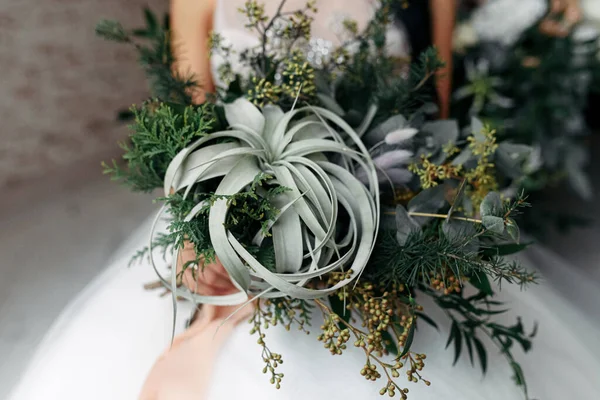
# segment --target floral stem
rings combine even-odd
[[[448,218],[448,216],[444,214],[425,213],[417,212],[408,212],[409,216],[422,217],[440,218],[444,219]],[[462,217],[451,216],[450,219],[452,219],[470,222],[481,224],[482,222],[481,220],[472,218]],[[386,214],[391,215],[396,215],[396,212],[386,212]]]

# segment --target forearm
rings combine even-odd
[[[201,87],[193,93],[194,102],[199,103],[204,102],[205,92],[212,92],[214,88],[210,70],[210,64],[208,46],[209,35],[212,30],[212,21],[214,10],[214,0],[171,0],[170,10],[171,26],[171,39],[174,55],[176,60],[174,72],[186,77],[192,76]]]
[[[452,36],[455,23],[456,13],[456,0],[429,0],[430,4],[432,23],[432,36],[433,44],[438,50],[440,58],[445,62],[445,67],[438,73],[436,85],[440,103],[440,113],[442,118],[447,118],[449,114],[449,106],[452,82]]]

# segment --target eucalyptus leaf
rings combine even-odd
[[[483,123],[480,119],[476,117],[472,117],[471,119],[471,123],[470,128],[471,133],[477,141],[483,141],[486,139],[485,138],[482,132],[484,131],[485,127]]]
[[[423,190],[410,200],[407,206],[408,212],[429,213],[437,213],[446,204],[445,195],[445,189],[443,185],[439,185],[434,187]],[[429,217],[418,217],[416,216],[411,218],[421,226],[423,226],[432,219]]]
[[[421,231],[420,225],[410,216],[406,210],[401,204],[396,207],[396,238],[400,246],[404,246],[411,234]]]
[[[503,205],[500,196],[497,192],[491,192],[486,195],[480,206],[480,213],[482,217],[489,216],[494,216],[499,217],[503,215]]]
[[[452,165],[458,166],[459,165],[463,165],[474,159],[474,156],[471,149],[469,148],[464,148],[452,161]]]
[[[426,122],[421,128],[422,131],[431,135],[434,140],[435,146],[439,148],[445,145],[450,144],[455,144],[459,136],[459,130],[458,123],[453,120],[438,120],[436,121]]]
[[[419,319],[425,321],[426,323],[434,328],[438,331],[439,331],[439,328],[435,321],[425,314],[423,313],[418,313],[416,314],[418,318]]]
[[[487,215],[482,217],[482,223],[485,228],[489,231],[498,234],[504,233],[505,226],[503,218],[489,215]]]
[[[385,348],[390,354],[394,356],[398,355],[398,350],[396,342],[388,331],[385,331],[381,332],[381,336],[382,334],[383,341]]]
[[[494,156],[496,165],[507,177],[514,179],[520,178],[524,173],[524,166],[532,153],[533,149],[529,146],[504,142],[499,144]]]
[[[506,228],[507,232],[512,239],[517,243],[521,242],[520,241],[520,229],[516,222],[512,219],[508,219],[506,222]]]

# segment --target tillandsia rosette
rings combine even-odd
[[[176,256],[188,243],[194,246],[196,258],[184,264],[179,273],[174,260],[169,277],[159,275],[162,283],[176,298],[219,305],[253,304],[252,329],[263,349],[264,371],[278,388],[284,376],[276,370],[283,356],[270,350],[265,329],[275,324],[307,330],[314,312],[324,315],[318,338],[334,356],[353,346],[364,351],[365,363],[360,374],[370,381],[383,381],[380,393],[407,399],[408,389],[397,379],[402,371],[409,381],[430,384],[423,371],[427,349],[413,350],[412,345],[418,323],[436,325],[419,299],[428,297],[452,322],[448,344],[454,344],[455,361],[465,348],[473,364],[476,357],[484,371],[487,367],[486,342],[496,345],[512,367],[516,381],[527,395],[526,380],[513,353],[517,344],[527,351],[531,346],[531,337],[520,320],[506,327],[493,319],[505,309],[494,298],[494,282],[525,285],[535,281],[535,276],[505,257],[524,249],[515,218],[528,204],[514,186],[531,169],[532,153],[498,135],[496,130],[473,117],[462,128],[457,121],[436,119],[432,80],[442,64],[432,48],[413,61],[391,56],[386,34],[392,0],[382,0],[371,22],[361,31],[353,20],[343,20],[346,40],[316,57],[312,44],[324,45],[311,37],[311,23],[317,10],[311,0],[303,8],[267,16],[261,4],[248,0],[240,11],[247,19],[247,29],[258,37],[258,44],[238,54],[216,33],[210,40],[212,54],[222,55],[220,89],[202,105],[192,105],[193,79],[174,75],[168,27],[146,10],[146,28],[129,31],[116,22],[102,21],[96,29],[102,37],[134,45],[151,83],[153,98],[130,110],[133,119],[129,141],[123,144],[125,163],[104,164],[106,173],[140,191],[164,190],[163,210],[170,223],[166,232],[153,232],[151,244],[135,256],[153,258],[154,248]],[[202,268],[214,268],[219,259],[238,291],[225,296],[203,296],[182,285],[183,272],[201,273]],[[499,167],[508,153],[510,173]]]
[[[552,32],[548,27],[551,21],[559,27],[564,23],[565,13],[552,14],[546,1],[526,2],[517,17],[502,12],[513,6],[515,2],[499,1],[465,14],[456,31],[455,49],[456,69],[453,112],[459,120],[466,121],[475,116],[498,127],[498,134],[504,143],[512,143],[496,166],[517,181],[515,186],[533,194],[545,188],[556,186],[569,186],[581,198],[588,200],[592,197],[592,186],[585,170],[590,159],[588,142],[591,131],[588,117],[590,97],[598,92],[600,65],[600,32],[587,21],[585,12],[580,22],[563,32]],[[525,157],[531,158],[526,172],[514,171],[511,156],[518,161]],[[542,220],[548,221],[550,212],[540,219],[539,208],[529,216],[537,217],[535,223],[526,225],[529,231]]]

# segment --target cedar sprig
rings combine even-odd
[[[129,141],[120,143],[124,153],[122,158],[126,163],[125,167],[114,159],[111,164],[103,163],[104,173],[111,176],[113,180],[121,181],[135,191],[149,192],[163,186],[164,175],[170,162],[176,155],[193,141],[213,132],[216,121],[214,106],[210,104],[199,106],[189,106],[179,109],[157,100],[150,100],[142,104],[141,109],[131,108],[135,120],[129,127],[132,132],[129,137]]]

